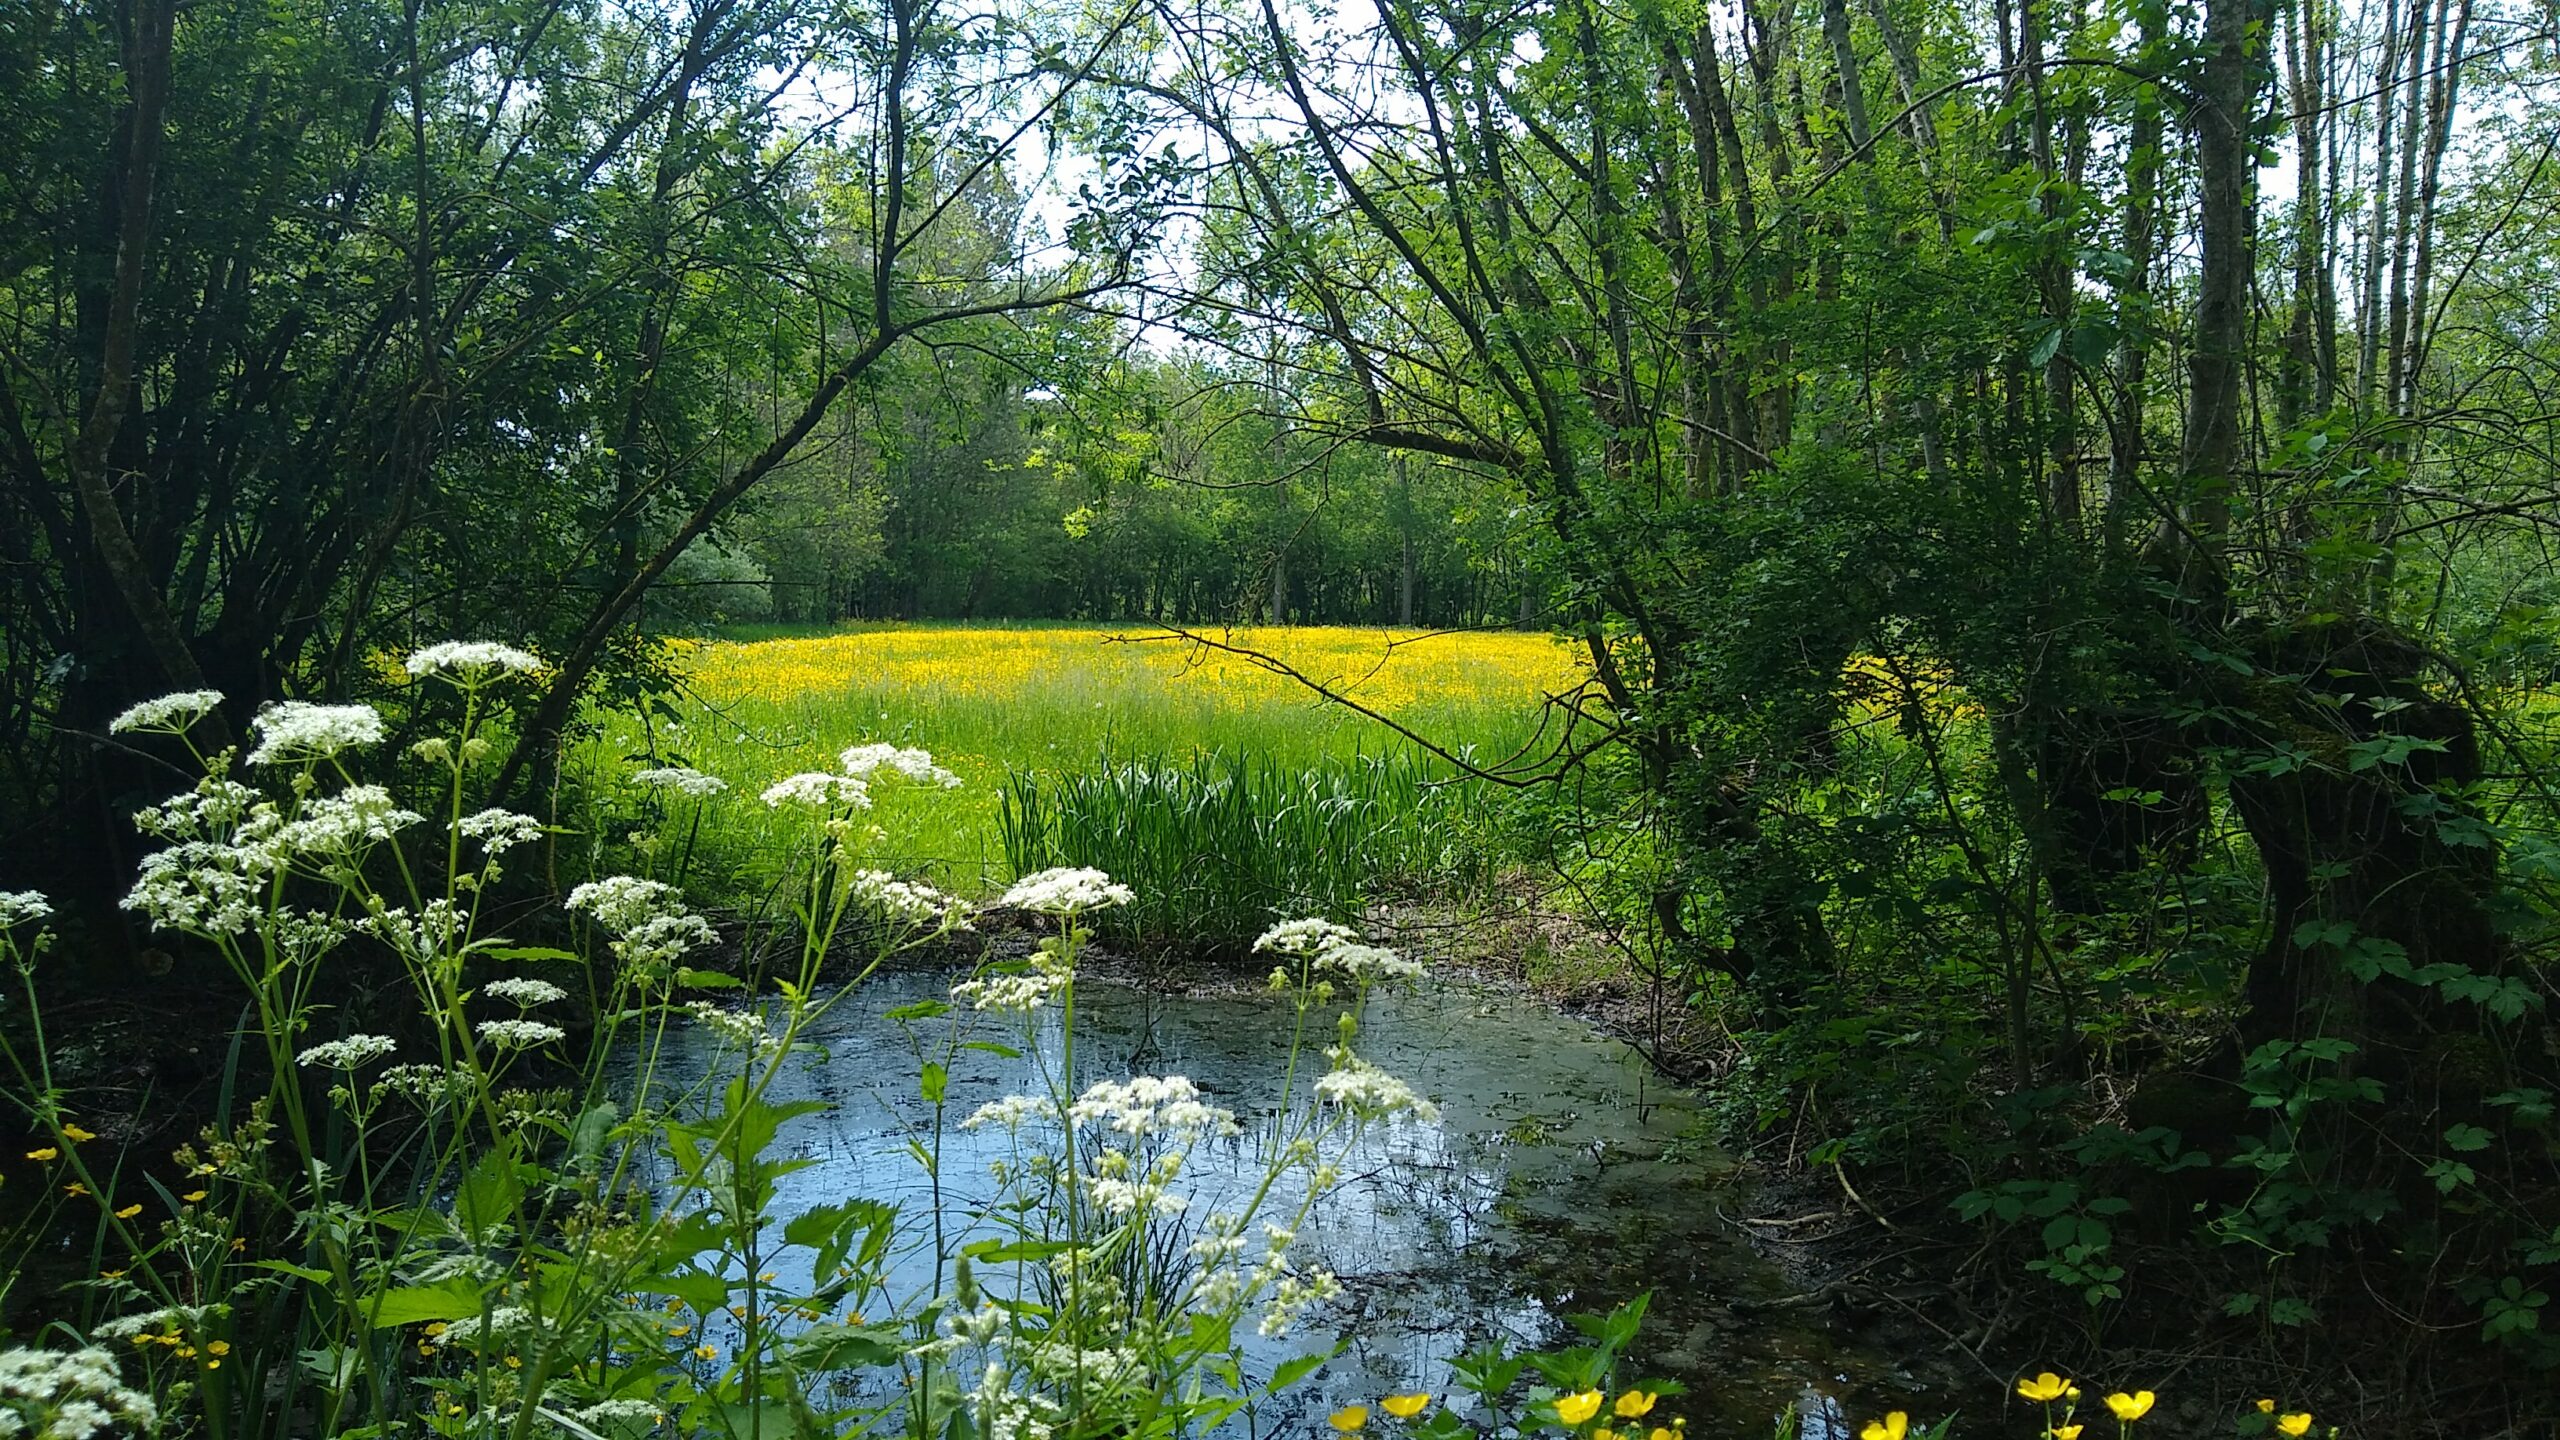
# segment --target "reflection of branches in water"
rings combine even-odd
[[[1108,643],[1139,644],[1176,640],[1200,649],[1234,656],[1379,724],[1462,771],[1466,776],[1512,787],[1525,787],[1554,780],[1621,735],[1621,726],[1587,708],[1598,692],[1591,679],[1569,691],[1543,697],[1537,730],[1509,755],[1489,766],[1476,763],[1466,751],[1443,744],[1350,697],[1345,691],[1377,675],[1398,648],[1429,639],[1472,631],[1455,629],[1427,632],[1402,639],[1388,637],[1377,663],[1364,675],[1336,684],[1316,679],[1269,653],[1178,626],[1163,626],[1165,634],[1149,636],[1113,635]],[[1601,736],[1576,747],[1574,731],[1583,726],[1598,728]],[[1548,741],[1560,715],[1563,729]],[[1545,754],[1530,759],[1543,746]]]

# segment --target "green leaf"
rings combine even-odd
[[[677,970],[675,976],[676,983],[683,987],[697,989],[739,989],[742,984],[738,977],[721,972],[685,967]]]
[[[505,961],[529,962],[536,961],[577,961],[580,957],[573,952],[551,947],[529,946],[502,946],[481,951],[490,958]]]
[[[456,1320],[481,1314],[482,1298],[476,1288],[461,1280],[449,1280],[432,1286],[404,1287],[390,1291],[371,1304],[374,1328],[389,1328],[409,1324]]]
[[[941,1104],[947,1091],[948,1076],[946,1067],[937,1062],[926,1062],[922,1068],[920,1079],[921,1098],[929,1104]]]
[[[2448,1145],[2457,1152],[2471,1153],[2487,1149],[2494,1138],[2492,1132],[2480,1126],[2458,1123],[2447,1128],[2444,1132],[2444,1137]]]

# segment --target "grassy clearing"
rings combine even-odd
[[[877,786],[870,851],[882,863],[966,891],[997,886],[1016,872],[1005,846],[1003,804],[1016,775],[1033,782],[1053,816],[1068,778],[1207,765],[1210,756],[1253,764],[1245,798],[1266,808],[1306,786],[1418,807],[1433,795],[1418,749],[1386,728],[1247,661],[1138,627],[869,625],[813,633],[764,630],[686,647],[687,690],[666,714],[606,716],[576,762],[603,808],[601,834],[655,834],[662,874],[691,852],[689,876],[750,891],[770,869],[789,824],[756,801],[765,784],[796,771],[833,769],[840,749],[874,740],[927,747],[965,782],[960,792],[927,798]],[[1221,640],[1263,651],[1441,744],[1497,759],[1533,736],[1542,698],[1581,680],[1578,652],[1546,635],[1501,632],[1450,634],[1322,627],[1221,631]],[[621,779],[639,768],[686,764],[729,781],[732,791],[702,804],[631,790]],[[1137,805],[1112,822],[1131,853],[1149,843],[1170,860],[1195,832],[1168,829],[1151,842],[1127,827],[1174,808],[1201,818],[1200,796],[1157,785],[1164,806]],[[1100,818],[1102,799],[1088,786],[1075,813]],[[1305,837],[1305,827],[1272,815],[1265,830]],[[1049,846],[1050,863],[1105,863]]]

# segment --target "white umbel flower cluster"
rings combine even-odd
[[[774,1047],[775,1040],[762,1013],[751,1009],[728,1009],[708,1001],[697,1000],[688,1003],[686,1009],[699,1024],[725,1047],[738,1049],[759,1056]]]
[[[308,1048],[297,1054],[297,1064],[302,1067],[352,1071],[375,1060],[387,1057],[396,1051],[396,1042],[389,1037],[358,1033]]]
[[[913,747],[898,747],[884,742],[848,747],[839,757],[842,770],[848,776],[867,779],[885,770],[917,783],[956,789],[962,782],[956,774],[938,765],[929,751]]]
[[[690,767],[675,766],[646,769],[632,775],[632,783],[647,788],[667,789],[697,799],[704,798],[724,792],[729,788],[726,781]]]
[[[1280,922],[1264,932],[1253,945],[1256,952],[1277,954],[1306,961],[1315,970],[1334,972],[1360,982],[1416,980],[1424,973],[1421,964],[1386,948],[1363,943],[1356,931],[1320,918],[1310,917]]]
[[[33,1435],[45,1440],[82,1440],[119,1431],[139,1433],[156,1428],[159,1417],[155,1402],[145,1393],[126,1386],[113,1356],[104,1349],[90,1348],[69,1352],[15,1348],[0,1352],[0,1435]]]
[[[509,1002],[520,1007],[528,1007],[555,1002],[564,998],[566,993],[561,987],[542,980],[530,978],[504,978],[481,985],[480,992],[483,996]]]
[[[1342,1107],[1366,1122],[1407,1114],[1424,1124],[1436,1124],[1441,1116],[1436,1105],[1416,1092],[1408,1083],[1338,1046],[1330,1052],[1335,1067],[1317,1081],[1316,1090],[1322,1102]]]
[[[474,1028],[483,1041],[500,1050],[528,1049],[565,1039],[565,1033],[560,1027],[537,1021],[519,1018],[482,1021]]]
[[[499,808],[489,808],[462,818],[456,826],[464,836],[478,840],[487,854],[494,858],[512,848],[537,841],[544,828],[538,818]]]
[[[935,924],[950,914],[965,928],[966,903],[920,882],[904,881],[883,870],[862,870],[852,873],[848,882],[851,895],[884,913],[890,919],[916,925]]]
[[[1038,1009],[1069,980],[1047,972],[1018,975],[999,975],[955,983],[950,990],[952,998],[982,1011],[1028,1014]]]
[[[123,711],[108,723],[110,733],[144,732],[174,734],[181,733],[218,706],[224,697],[221,691],[201,689],[172,693],[141,702]]]
[[[1069,1113],[1077,1123],[1104,1123],[1114,1132],[1135,1138],[1168,1133],[1187,1140],[1209,1135],[1232,1137],[1242,1133],[1234,1112],[1202,1102],[1197,1086],[1185,1076],[1171,1076],[1137,1076],[1124,1081],[1101,1081],[1090,1086],[1073,1104]]]
[[[685,909],[673,885],[625,875],[576,886],[566,902],[570,909],[589,914],[606,930],[616,936],[611,949],[625,965],[637,971],[661,971],[688,952],[713,944],[717,937],[709,922]]]
[[[248,764],[257,765],[328,759],[347,750],[378,744],[385,736],[380,714],[367,704],[330,705],[288,700],[268,707],[251,720],[259,741],[247,757]]]
[[[23,924],[40,921],[50,916],[53,912],[48,898],[39,891],[0,891],[0,932]]]
[[[1257,953],[1273,953],[1295,957],[1311,957],[1329,946],[1357,942],[1358,934],[1343,926],[1316,916],[1282,921],[1270,927],[1254,943],[1253,950]]]
[[[276,842],[283,853],[340,858],[352,857],[424,818],[417,813],[398,806],[385,786],[366,784],[350,786],[334,795],[317,798],[305,805],[297,817],[277,830]]]
[[[801,772],[776,782],[764,790],[761,797],[766,806],[779,809],[789,804],[827,810],[840,805],[866,810],[871,804],[866,783],[856,778],[819,772]]]
[[[1057,867],[1019,878],[1002,896],[998,905],[1052,915],[1066,916],[1132,903],[1135,894],[1125,885],[1113,881],[1104,871],[1089,868]]]
[[[1019,1131],[1025,1124],[1054,1121],[1058,1114],[1056,1103],[1046,1096],[1015,1094],[982,1105],[959,1124],[962,1130],[974,1130],[989,1125],[999,1126],[1009,1131]]]
[[[434,674],[454,674],[473,681],[493,675],[530,674],[542,668],[539,658],[522,649],[500,643],[447,641],[417,649],[406,658],[405,667],[413,678]]]

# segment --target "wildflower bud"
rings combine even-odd
[[[1346,1011],[1339,1017],[1338,1028],[1341,1044],[1347,1049],[1355,1038],[1358,1030],[1357,1018],[1351,1013]]]
[[[463,742],[460,751],[465,766],[475,765],[487,757],[490,747],[485,737],[473,736]]]
[[[1330,1003],[1334,997],[1335,987],[1331,981],[1325,980],[1317,983],[1313,988],[1313,993],[1319,1003]]]
[[[978,1308],[979,1296],[969,1259],[964,1253],[955,1260],[954,1295],[956,1303],[963,1311],[973,1311]]]
[[[447,741],[438,736],[419,741],[410,747],[410,753],[419,760],[429,764],[440,765],[449,763],[451,756],[451,748]]]

